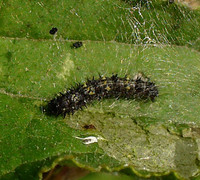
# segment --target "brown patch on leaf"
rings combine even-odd
[[[93,125],[91,124],[87,125],[87,124],[82,127],[87,130],[88,129],[95,129],[97,128]]]

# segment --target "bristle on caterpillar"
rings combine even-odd
[[[146,77],[140,73],[132,79],[126,75],[124,78],[120,78],[117,74],[110,77],[104,77],[100,76],[99,79],[94,79],[90,80],[88,79],[86,83],[82,84],[77,84],[76,86],[66,90],[64,94],[61,93],[56,97],[50,101],[47,105],[45,109],[48,114],[57,116],[60,115],[66,116],[66,114],[72,114],[94,100],[99,100],[107,98],[120,98],[129,99],[146,100],[150,99],[152,102],[158,95],[158,91],[157,87],[154,82],[152,82]]]

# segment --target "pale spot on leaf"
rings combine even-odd
[[[70,56],[69,52],[66,56],[66,57],[63,61],[62,70],[61,71],[57,73],[57,77],[61,79],[63,79],[67,76],[69,76],[71,71],[73,70],[75,65],[74,64],[73,60],[70,59],[71,54]]]

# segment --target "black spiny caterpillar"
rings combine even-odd
[[[114,98],[137,99],[142,99],[146,100],[149,99],[153,101],[158,95],[158,90],[154,83],[152,82],[146,77],[139,73],[132,80],[126,76],[123,78],[118,77],[117,74],[110,77],[102,77],[101,75],[99,79],[86,80],[88,81],[84,84],[78,84],[74,87],[67,90],[64,94],[61,93],[56,97],[49,102],[46,108],[48,114],[57,116],[61,114],[65,117],[66,114],[73,114],[76,110],[81,109],[89,103],[94,100],[98,100],[106,98]]]

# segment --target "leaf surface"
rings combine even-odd
[[[197,11],[191,11],[184,7],[173,5],[166,8],[163,2],[155,2],[148,6],[144,6],[139,9],[132,10],[130,4],[117,0],[115,1],[86,1],[60,1],[56,10],[54,1],[34,2],[26,2],[20,8],[16,1],[3,1],[1,5],[0,52],[0,103],[0,173],[3,179],[37,179],[38,175],[49,170],[57,164],[64,164],[69,160],[73,161],[76,165],[93,171],[99,171],[104,168],[110,171],[116,171],[129,167],[138,175],[146,177],[153,175],[162,175],[174,171],[178,177],[188,178],[199,174],[199,121],[200,113],[199,104],[200,96],[199,92],[200,56],[198,49],[198,36],[199,16]],[[132,79],[138,72],[142,72],[158,85],[159,95],[154,102],[147,102],[131,100],[111,99],[100,101],[95,101],[82,111],[78,111],[72,116],[68,116],[64,119],[60,117],[51,117],[42,112],[42,107],[59,92],[63,92],[77,83],[82,83],[93,77],[98,78],[99,73],[106,76],[111,76],[114,72],[123,78],[127,73]],[[80,139],[88,136],[101,137],[97,143],[86,145]],[[83,47],[76,49],[70,48],[74,41],[65,39],[80,39],[83,43]],[[145,20],[146,24],[141,25],[132,30],[134,17],[140,22]],[[57,36],[52,37],[48,31],[54,26],[58,28]],[[93,124],[97,130],[84,130],[83,126],[87,124]],[[173,23],[181,24],[178,30],[169,31]],[[173,44],[183,44],[191,47],[162,44],[167,42]],[[149,28],[148,23],[153,24],[155,35]],[[168,25],[162,30],[166,20]],[[94,26],[95,22],[99,22],[97,28]],[[172,12],[177,14],[174,20]],[[142,34],[137,34],[139,29]],[[184,17],[190,18],[191,22]],[[148,42],[146,37],[151,38]],[[25,9],[27,13],[22,13]]]

